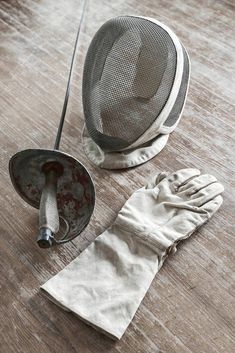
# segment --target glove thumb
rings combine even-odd
[[[170,174],[166,172],[163,172],[159,173],[155,175],[150,177],[145,187],[145,189],[151,189],[158,185],[161,181],[169,175]]]

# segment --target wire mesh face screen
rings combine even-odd
[[[173,131],[179,120],[185,101],[189,78],[189,61],[187,53],[177,37],[169,28],[154,20],[141,17],[121,16],[110,20],[103,25],[95,35],[89,47],[85,61],[83,77],[83,102],[85,121],[85,127],[83,133],[83,143],[85,152],[92,162],[104,168],[126,168],[143,163],[158,153],[166,144],[169,133]]]

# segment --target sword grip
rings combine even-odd
[[[45,173],[45,184],[42,193],[40,202],[39,217],[39,234],[37,240],[38,245],[43,248],[50,248],[53,244],[53,238],[54,234],[58,232],[60,224],[59,220],[59,216],[57,202],[57,184],[58,176],[55,170],[50,170]]]

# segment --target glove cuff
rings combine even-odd
[[[158,270],[158,255],[149,246],[143,246],[143,242],[138,240],[134,234],[122,229],[118,225],[114,225],[101,235],[91,244],[73,261],[64,269],[48,281],[41,287],[50,299],[61,307],[68,311],[71,311],[84,321],[95,328],[115,339],[120,339],[127,328],[146,293],[154,277]]]

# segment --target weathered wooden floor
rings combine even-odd
[[[90,0],[86,21],[81,38],[81,48],[78,56],[75,79],[61,146],[63,150],[80,159],[90,171],[95,181],[97,192],[96,210],[90,224],[81,237],[66,245],[49,251],[39,249],[35,241],[37,226],[37,212],[22,201],[14,191],[8,175],[8,161],[13,154],[21,149],[39,147],[52,148],[63,101],[68,72],[77,25],[80,15],[80,0],[0,0],[0,104],[1,118],[0,123],[1,165],[0,192],[0,247],[1,255],[0,278],[1,289],[0,302],[0,353],[73,353],[156,353],[160,351],[167,353],[233,353],[235,348],[234,325],[235,308],[234,293],[234,212],[235,204],[234,175],[234,145],[235,31],[235,5],[233,0],[176,0],[112,0]],[[212,220],[179,247],[178,252],[169,258],[156,278],[122,340],[116,343],[86,325],[73,315],[62,310],[44,298],[39,290],[39,286],[69,263],[90,241],[110,224],[125,200],[134,190],[144,184],[149,174],[165,170],[173,171],[185,167],[197,167],[216,176],[225,185],[224,204]],[[102,23],[108,19],[121,14],[137,14],[156,18],[174,29],[188,50],[192,64],[191,84],[182,120],[163,151],[150,162],[132,170],[117,172],[101,170],[92,166],[84,155],[81,144],[80,134],[83,124],[81,100],[81,80],[84,57],[91,38]]]

